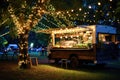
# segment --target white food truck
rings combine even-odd
[[[79,25],[81,26],[73,27],[74,28],[55,29],[47,31],[46,32],[51,34],[51,39],[52,48],[50,48],[49,60],[50,59],[54,59],[56,62],[62,59],[66,59],[70,61],[71,66],[77,66],[80,62],[80,64],[83,63],[89,64],[87,63],[100,64],[105,64],[113,60],[114,60],[118,59],[119,51],[118,46],[118,42],[119,36],[116,31],[116,28],[111,26],[99,25],[87,25],[89,26],[83,25]]]

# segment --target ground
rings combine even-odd
[[[119,80],[120,68],[120,61],[118,62],[112,62],[106,66],[104,67],[98,67],[91,65],[84,65],[78,66],[80,67],[76,69],[72,69],[68,67],[67,69],[63,67],[60,66],[60,64],[56,65],[48,63],[47,62],[47,57],[45,56],[40,56],[38,53],[39,57],[38,55],[39,62],[38,66],[34,66],[34,65],[29,69],[20,69],[18,65],[17,58],[12,59],[12,58],[8,57],[10,58],[7,60],[1,60],[0,63],[0,80]],[[33,54],[32,56],[34,56]]]
[[[82,79],[87,80],[117,80],[119,79],[120,69],[120,68],[110,67],[106,66],[108,67],[101,67],[89,66],[91,65],[87,66],[85,65],[78,67],[80,68],[74,69],[69,69],[71,68],[65,69],[66,68],[61,68],[60,65],[56,65],[58,66],[51,64],[42,64],[42,63],[37,66],[32,66],[31,69],[20,69],[18,66],[17,61],[0,61],[0,80],[69,80],[67,79],[72,80],[84,80]]]

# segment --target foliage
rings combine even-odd
[[[120,11],[120,0],[119,3],[117,5],[116,11],[116,15],[120,20],[120,15],[119,17]]]
[[[29,47],[31,43],[34,43],[34,47],[37,47],[35,48],[42,46],[47,46],[50,39],[50,35],[49,34],[39,33],[36,34],[35,32],[31,31],[29,35],[29,40],[28,38],[29,43]]]
[[[4,37],[0,37],[0,48],[2,47],[6,47],[5,46],[8,42]]]

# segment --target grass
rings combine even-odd
[[[0,80],[118,80],[120,72],[119,70],[118,72],[119,68],[118,70],[109,68],[108,69],[104,68],[103,69],[99,69],[92,67],[94,68],[90,67],[92,68],[86,67],[86,68],[84,67],[79,68],[81,69],[72,70],[68,69],[64,69],[57,66],[57,67],[52,65],[46,64],[40,64],[37,66],[32,66],[32,68],[30,69],[20,69],[17,64],[17,62],[10,61],[12,62],[4,61],[0,61]]]

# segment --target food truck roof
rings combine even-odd
[[[78,26],[77,27],[73,27],[67,28],[68,27],[64,28],[55,28],[45,29],[37,31],[39,33],[43,33],[50,34],[54,33],[55,34],[68,33],[77,32],[81,31],[85,31],[90,30],[90,29],[84,26],[85,27]]]
[[[103,25],[80,25],[76,27],[74,27],[66,28],[68,27],[64,28],[55,28],[45,29],[37,31],[37,33],[40,33],[53,34],[51,33],[56,34],[69,33],[77,32],[84,31],[90,30],[88,31],[92,30],[96,32],[97,33],[107,33],[116,34],[116,28],[111,26]]]

